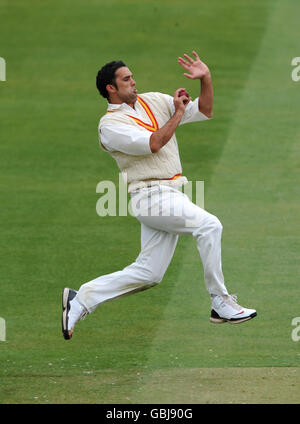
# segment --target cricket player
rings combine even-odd
[[[210,119],[213,113],[213,90],[211,74],[206,64],[201,61],[197,53],[193,51],[193,58],[186,54],[178,58],[178,64],[185,69],[184,77],[194,80],[200,80],[200,95],[193,101],[182,87],[177,89],[173,96],[157,92],[139,94],[131,71],[121,60],[108,63],[98,72],[96,83],[99,92],[108,102],[107,112],[100,120],[98,129],[101,148],[115,159],[121,172],[127,176],[128,188],[131,197],[132,209],[141,226],[141,251],[133,263],[121,270],[97,278],[82,285],[78,291],[68,288],[63,289],[62,302],[62,331],[65,339],[71,339],[76,323],[97,308],[101,303],[153,287],[161,282],[174,253],[179,235],[191,235],[196,240],[199,257],[203,264],[205,285],[212,301],[210,321],[214,323],[242,323],[256,316],[256,311],[238,305],[235,296],[228,293],[224,280],[221,261],[221,244],[222,226],[218,218],[196,205],[183,193],[181,187],[188,181],[183,174],[175,131],[179,125],[195,122],[200,122]]]

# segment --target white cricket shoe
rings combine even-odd
[[[76,297],[78,291],[68,288],[64,288],[62,295],[62,329],[63,335],[66,340],[71,339],[75,325],[79,320],[83,320],[88,313],[88,312],[79,302]]]
[[[241,306],[237,304],[237,299],[236,295],[217,295],[212,298],[212,307],[210,321],[213,323],[221,323],[228,322],[232,324],[241,323],[249,320],[255,317],[257,314],[256,310],[252,309],[248,309]]]

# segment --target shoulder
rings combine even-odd
[[[173,97],[167,94],[159,92],[148,92],[140,95],[139,96],[140,98],[150,105],[162,108],[171,111],[171,109],[173,101]]]
[[[170,96],[167,94],[159,92],[147,92],[139,95],[139,97],[145,100],[145,101],[149,100],[150,101],[167,101],[165,100],[172,96]]]
[[[128,123],[128,119],[126,115],[123,113],[119,111],[115,111],[113,112],[108,112],[100,118],[99,124],[98,126],[99,128],[104,126],[105,125],[113,125],[117,123]]]

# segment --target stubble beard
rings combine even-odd
[[[121,96],[123,97],[122,100],[123,102],[128,104],[135,103],[135,102],[137,99],[137,93],[128,93],[127,95]]]

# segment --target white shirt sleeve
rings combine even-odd
[[[189,103],[186,107],[185,112],[181,120],[179,125],[181,125],[187,123],[203,121],[211,119],[199,111],[198,106],[198,97],[194,100],[189,102]],[[166,97],[171,107],[172,113],[173,115],[175,112],[175,108],[172,96],[165,94],[163,95],[166,96]]]
[[[143,155],[151,154],[150,143],[150,139],[152,132],[145,129],[141,130],[133,126],[129,126],[120,124],[118,125],[104,125],[99,132],[100,141],[107,150],[112,152],[117,151],[136,156]]]

